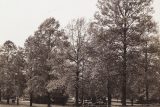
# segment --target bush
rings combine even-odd
[[[68,97],[69,96],[58,96],[51,98],[51,102],[52,104],[65,105],[67,103]],[[42,104],[47,104],[48,102],[48,97],[46,96],[38,96],[33,98],[33,103]]]
[[[54,102],[54,104],[65,105],[67,103],[68,97],[69,96],[58,96],[60,97],[55,97],[54,100],[53,104]]]

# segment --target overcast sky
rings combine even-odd
[[[14,42],[16,45],[23,46],[24,42],[27,38],[28,36],[33,34],[36,29],[37,31],[38,26],[47,18],[50,17],[54,17],[59,21],[62,26],[65,26],[71,19],[79,17],[84,17],[88,19],[93,18],[93,16],[97,8],[96,7],[97,0],[0,0],[0,44],[3,44],[6,40],[10,40]],[[154,4],[155,12],[154,16],[155,20],[160,22],[160,0],[154,0]]]

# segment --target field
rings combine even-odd
[[[12,103],[8,105],[9,104],[5,104],[6,100],[5,102],[3,101],[0,105],[0,107],[30,107],[29,105],[29,101],[21,101],[19,105],[17,106],[16,104],[12,104]],[[47,105],[43,104],[33,104],[33,106],[32,107],[47,107]],[[53,106],[56,107],[61,107],[59,106]]]
[[[30,107],[29,104],[29,102],[21,102],[20,105],[17,106],[16,104],[9,104],[11,105],[4,104],[0,104],[0,107]],[[138,105],[134,106],[125,106],[128,107],[160,107],[160,105],[148,105],[150,106],[142,105]],[[33,106],[31,107],[47,107],[47,105],[45,104],[33,104]],[[54,105],[50,106],[53,107],[72,107],[70,106],[64,106]],[[85,106],[86,107],[108,107],[106,106]],[[121,106],[111,106],[114,107],[123,107]],[[84,106],[83,106],[83,107],[84,107]]]
[[[18,105],[20,106],[14,105],[10,105],[0,104],[0,107],[31,107],[29,105]],[[126,106],[129,107],[160,107],[160,106],[151,105],[149,106],[145,106],[141,105],[143,106]],[[32,107],[47,107],[47,105],[40,105],[34,104]],[[63,106],[53,105],[50,107],[71,107],[69,106]],[[106,106],[94,106],[95,107],[108,107]],[[123,107],[121,106],[111,106],[114,107]],[[88,106],[88,107],[92,107],[92,106]]]

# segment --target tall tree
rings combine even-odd
[[[95,68],[97,71],[100,79],[98,80],[101,81],[103,84],[104,88],[108,88],[103,90],[107,90],[108,104],[108,106],[111,106],[111,101],[113,89],[113,87],[112,82],[114,81],[113,77],[114,79],[115,75],[118,79],[119,73],[120,64],[121,58],[119,56],[119,47],[115,42],[117,41],[115,35],[112,35],[112,31],[111,33],[109,30],[107,31],[106,32],[104,28],[100,28],[98,24],[98,27],[94,22],[93,24],[92,22],[90,31],[93,38],[92,41],[93,47],[95,52],[93,53],[97,53],[92,57],[96,59],[96,68]],[[106,85],[107,83],[107,87]]]
[[[26,82],[24,68],[26,63],[24,49],[20,47],[18,47],[16,53],[16,55],[14,57],[14,62],[15,76],[15,86],[16,90],[15,95],[17,98],[17,105],[19,105],[19,97],[22,96],[23,92],[26,87]]]
[[[1,52],[1,56],[3,65],[1,71],[2,69],[3,87],[2,85],[3,89],[2,89],[4,94],[7,99],[7,103],[9,104],[9,101],[10,97],[14,95],[15,83],[15,67],[14,58],[16,54],[17,47],[15,45],[12,41],[8,40],[9,41],[6,41],[3,45],[1,49],[2,49]]]
[[[116,41],[114,40],[114,44],[115,42],[118,46],[119,44],[119,52],[122,59],[122,61],[121,72],[120,70],[122,81],[121,79],[122,85],[122,89],[121,87],[122,95],[122,105],[126,105],[126,97],[127,93],[126,92],[127,84],[128,64],[128,52],[133,48],[135,48],[139,46],[141,38],[146,31],[140,28],[143,27],[148,27],[144,24],[149,22],[152,23],[151,19],[152,9],[151,5],[152,1],[153,0],[136,0],[138,1],[132,0],[99,0],[98,3],[98,8],[101,10],[95,14],[95,17],[97,21],[96,23],[100,26],[98,27],[103,27],[106,31],[110,31],[112,36],[115,35],[117,35],[113,37],[115,37]]]
[[[76,105],[78,105],[78,103],[80,96],[79,97],[80,89],[80,73],[82,73],[84,69],[83,70],[84,66],[84,63],[86,59],[87,56],[86,51],[87,43],[89,39],[88,37],[87,30],[87,24],[83,18],[79,18],[81,19],[73,20],[69,25],[68,23],[67,30],[67,34],[70,38],[69,39],[70,44],[71,44],[69,49],[68,52],[68,57],[74,67],[73,72],[75,73],[71,74],[75,76],[75,91]],[[83,94],[83,92],[81,93]],[[81,96],[83,97],[83,95]]]
[[[67,37],[65,36],[63,31],[59,29],[59,23],[53,18],[48,18],[41,24],[39,28],[32,37],[28,38],[28,39],[25,44],[26,48],[28,63],[29,77],[29,83],[32,87],[35,82],[37,87],[41,94],[44,94],[48,96],[48,107],[50,107],[51,103],[50,89],[47,88],[49,83],[54,81],[51,80],[56,80],[62,78],[63,75],[64,77],[65,68],[64,63],[66,62],[65,57],[66,48],[70,45],[69,44],[67,41]]]
[[[1,78],[0,83],[0,103],[1,101],[2,95],[2,91],[3,79],[2,80],[3,74],[3,63],[4,65],[2,55],[3,55],[2,46],[0,46],[0,77],[1,75],[0,80]]]

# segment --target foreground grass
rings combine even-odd
[[[0,104],[0,107],[30,107],[29,105],[25,105],[21,104],[17,106],[18,105],[12,105]],[[160,106],[153,105],[147,106],[142,105],[140,106],[125,106],[128,107],[160,107]],[[48,107],[46,106],[48,105],[35,104],[31,107]],[[69,106],[61,106],[53,105],[50,107],[71,107]],[[95,107],[108,107],[106,106],[92,106]],[[114,107],[123,107],[121,106],[111,106]],[[93,107],[91,106],[84,106],[87,107]]]
[[[29,104],[29,102],[27,101],[22,101],[22,103],[21,101],[19,105],[13,104],[8,104],[10,105],[6,104],[4,103],[6,102],[2,102],[0,105],[0,107],[30,107]],[[148,105],[150,106],[144,105],[137,105],[133,106],[125,106],[128,107],[160,107],[160,105]],[[47,107],[47,105],[45,104],[33,104],[33,106],[31,107]],[[50,106],[53,107],[72,107],[70,106],[64,106],[54,105]],[[105,106],[82,106],[85,107],[108,107],[104,105]],[[124,107],[122,106],[111,106],[114,107]]]
[[[4,103],[7,101],[4,101],[0,103],[0,107],[30,107],[29,105],[29,101],[21,101],[19,105],[14,104],[12,103],[8,104]],[[45,104],[33,104],[33,106],[32,107],[47,107],[47,105]]]

